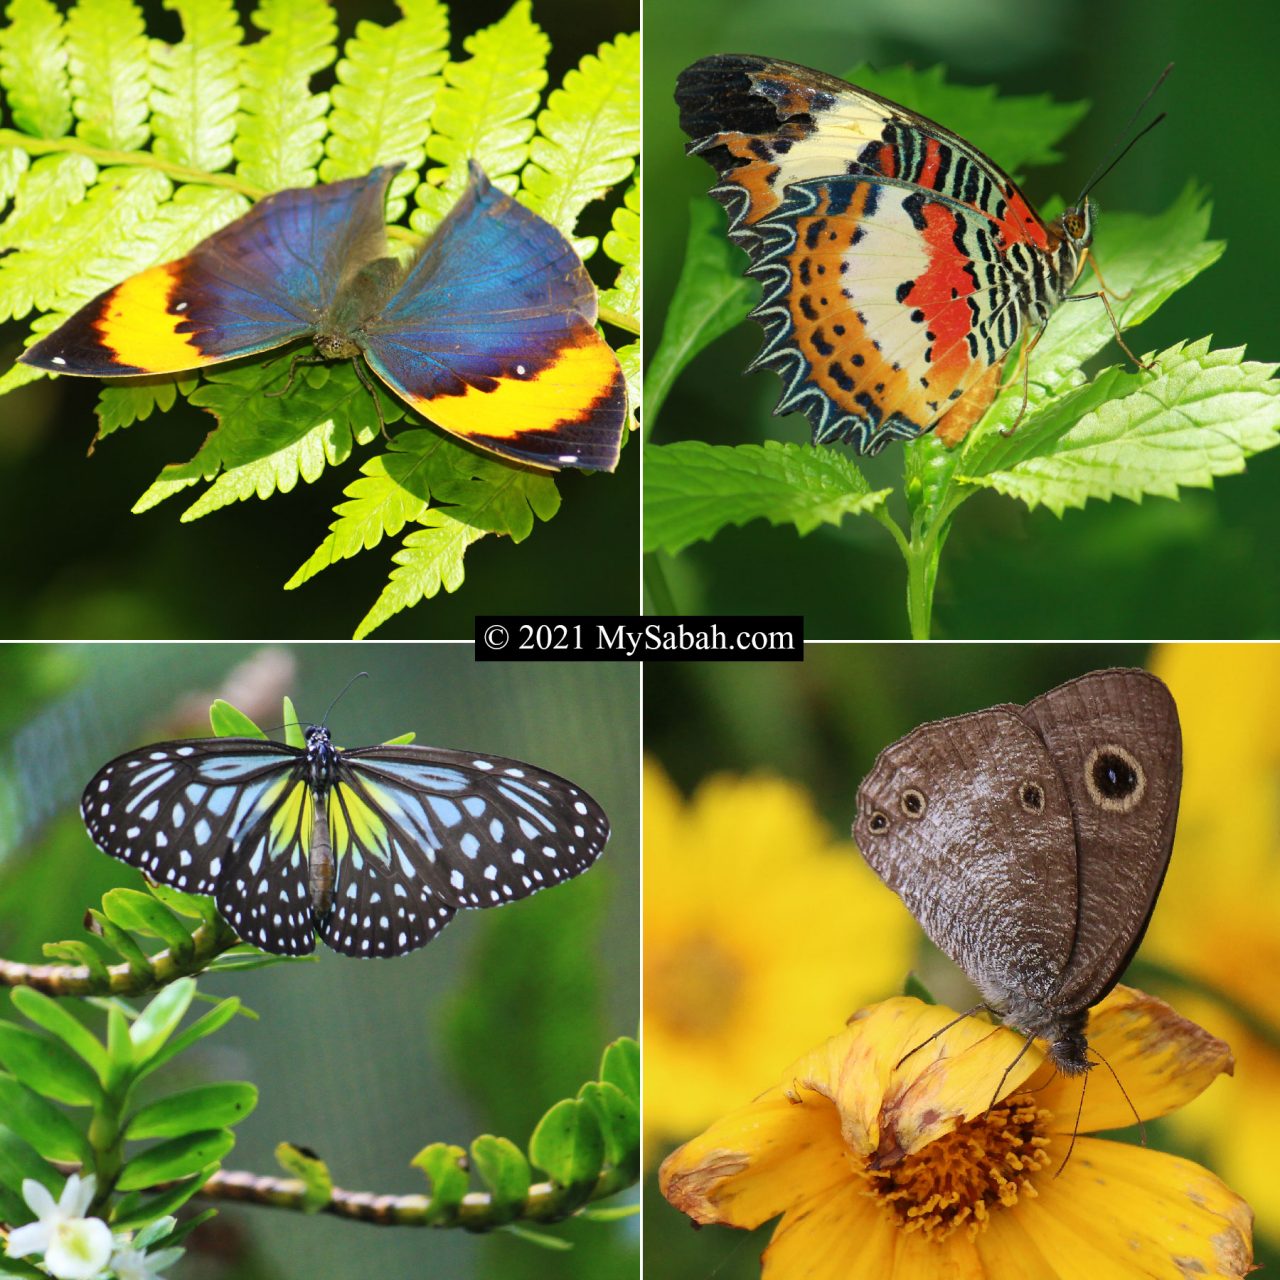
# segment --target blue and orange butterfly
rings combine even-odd
[[[97,297],[19,358],[28,365],[59,374],[110,377],[190,371],[311,338],[319,359],[350,359],[371,391],[361,361],[413,409],[460,438],[504,457],[548,469],[612,470],[616,464],[626,410],[626,385],[616,357],[595,329],[597,291],[573,248],[552,225],[495,188],[473,161],[466,191],[407,268],[388,255],[383,214],[388,184],[404,165],[381,166],[364,177],[270,195],[182,258],[142,271]]]
[[[576,784],[521,761],[469,752],[399,744],[338,750],[325,726],[311,726],[302,747],[247,736],[161,742],[124,754],[101,768],[84,790],[80,809],[89,834],[102,851],[183,892],[212,896],[219,912],[244,940],[275,954],[300,955],[314,951],[316,933],[334,951],[357,957],[392,957],[410,952],[430,942],[459,910],[503,905],[584,872],[602,854],[610,828],[603,809]]]

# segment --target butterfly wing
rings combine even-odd
[[[186,257],[145,270],[97,297],[20,357],[23,362],[52,372],[100,377],[185,371],[274,348],[314,332],[319,318],[331,307],[339,289],[363,265],[386,252],[383,214],[387,184],[400,166],[386,166],[358,179],[276,193],[258,202],[249,212],[200,243]]]
[[[883,751],[859,789],[854,837],[866,861],[906,904],[933,942],[959,965],[993,1006],[1043,1004],[1056,988],[1071,951],[1075,922],[1075,838],[1068,795],[1048,749],[1016,707],[1004,706],[921,726]],[[1057,905],[1054,911],[1032,909],[1045,898]]]
[[[720,182],[711,190],[730,213],[730,236],[747,250],[765,294],[754,314],[766,330],[766,345],[757,362],[781,372],[786,387],[777,411],[801,410],[811,419],[817,443],[847,439],[861,452],[875,453],[893,438],[910,438],[943,422],[944,438],[954,444],[996,394],[999,364],[1023,329],[1022,292],[1053,293],[1058,234],[1039,219],[1009,177],[986,156],[941,126],[886,99],[809,68],[754,56],[724,55],[701,60],[680,74],[676,94],[691,153],[702,155],[716,168]],[[963,427],[946,432],[947,415]]]
[[[366,359],[377,375],[432,422],[479,447],[540,467],[612,470],[617,460],[626,409],[626,384],[616,357],[594,328],[597,306],[595,288],[574,249],[554,227],[492,186],[473,161],[470,183],[380,315],[365,325]]]
[[[1079,909],[1074,944],[1055,1001],[1066,1010],[1089,1008],[1112,989],[1140,943],[1153,910],[1171,854],[1179,802],[1182,768],[1181,734],[1176,704],[1163,682],[1143,670],[1095,671],[1028,702],[1022,714],[1043,738],[1058,765],[1070,798],[1078,844]]]
[[[435,748],[377,746],[341,752],[329,810],[331,839],[337,867],[333,912],[321,925],[322,938],[334,949],[352,955],[398,955],[429,941],[459,909],[502,905],[584,872],[601,853],[609,835],[608,820],[596,802],[572,782],[519,761]]]
[[[87,785],[80,806],[90,836],[102,851],[185,893],[212,895],[221,915],[244,939],[276,954],[304,954],[314,950],[314,930],[308,885],[312,800],[302,775],[305,753],[286,745],[253,738],[213,738],[160,743],[121,756],[104,766]]]

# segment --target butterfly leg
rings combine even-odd
[[[351,358],[357,376],[373,401],[377,415],[382,436],[390,443],[391,438],[387,431],[383,415],[379,396],[367,373],[362,356],[356,355]]]
[[[983,1002],[972,1007],[949,1022],[937,1031],[911,1049],[899,1059],[895,1065],[895,1069],[899,1068],[909,1058],[943,1034],[969,1017],[979,1012],[984,1011],[998,1016],[990,1006]]]
[[[1089,293],[1068,295],[1063,301],[1091,300],[1096,299],[1102,301],[1113,328],[1116,341],[1121,348],[1138,369],[1145,371],[1150,371],[1156,367],[1155,361],[1144,362],[1133,353],[1123,339],[1119,325],[1107,296],[1107,292],[1102,290]]]
[[[1085,256],[1097,279],[1102,292],[1122,301],[1126,300],[1132,296],[1132,289],[1123,292],[1112,289],[1107,284],[1103,276],[1095,255],[1089,250],[1085,250]]]
[[[1022,403],[1018,414],[1013,424],[1000,430],[1000,434],[1006,438],[1011,437],[1020,424],[1027,411],[1029,399],[1029,355],[1041,338],[1047,325],[1047,319],[1029,341],[1024,344],[1019,357],[1019,361],[1023,390]]]
[[[294,383],[297,367],[300,363],[305,364],[325,363],[327,358],[316,353],[308,353],[303,350],[299,350],[294,353],[290,363],[288,377],[284,387],[276,391],[264,391],[263,395],[270,398],[277,398],[286,395]]]

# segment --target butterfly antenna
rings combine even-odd
[[[988,1110],[992,1108],[1000,1097],[1007,1079],[1010,1074],[1031,1046],[1035,1039],[1034,1035],[1028,1034],[1016,1056],[1005,1070],[1000,1079],[993,1094]]]
[[[1107,164],[1104,160],[1105,167],[1100,166],[1082,189],[1077,205],[1081,204],[1085,198],[1129,152],[1138,141],[1166,118],[1167,113],[1161,112],[1125,145],[1123,149]],[[1123,138],[1134,125],[1152,97],[1173,69],[1174,65],[1171,61],[1164,69],[1117,137]]]
[[[1055,1172],[1054,1177],[1060,1176],[1067,1164],[1074,1149],[1079,1130],[1080,1119],[1083,1111],[1083,1104],[1087,1087],[1088,1073],[1086,1072],[1082,1078],[1082,1086],[1080,1100],[1069,1146],[1061,1164]]]
[[[1148,1144],[1145,1127],[1145,1123],[1136,1108],[1114,1069],[1104,1056],[1094,1046],[1090,1046],[1091,1051],[1096,1054],[1099,1059],[1107,1069],[1128,1105],[1140,1130],[1141,1142],[1144,1147]]]
[[[325,713],[325,714],[320,724],[327,724],[329,716],[334,708],[341,699],[359,679],[369,677],[368,671],[362,671],[353,676],[339,694],[333,699]]]

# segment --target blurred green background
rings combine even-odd
[[[1276,166],[1259,163],[1256,125],[1273,76],[1279,10],[1265,0],[1235,0],[1212,14],[1191,0],[1049,3],[858,0],[835,6],[812,0],[707,0],[694,7],[675,0],[646,0],[645,13],[646,350],[654,351],[684,252],[689,198],[706,192],[714,176],[708,164],[685,156],[672,93],[677,72],[701,55],[730,52],[771,54],[840,75],[864,60],[878,67],[945,64],[953,81],[1094,104],[1084,122],[1066,139],[1062,164],[1026,175],[1031,203],[1077,194],[1165,63],[1178,63],[1155,104],[1170,115],[1100,187],[1100,240],[1105,244],[1107,208],[1157,214],[1192,180],[1208,186],[1214,206],[1210,235],[1228,240],[1227,254],[1129,336],[1140,353],[1212,333],[1216,348],[1248,344],[1248,357],[1265,362],[1280,357],[1280,327],[1270,285],[1280,273],[1280,249],[1265,214],[1280,195]],[[968,502],[957,518],[942,561],[935,606],[935,634],[940,637],[1274,636],[1280,633],[1280,541],[1274,536],[1280,492],[1280,449],[1250,459],[1246,476],[1220,479],[1215,490],[1185,490],[1180,501],[1093,503],[1060,519],[985,491]],[[897,637],[905,634],[905,568],[885,530],[865,517],[806,536],[758,521],[695,545],[665,566],[682,612],[805,613],[810,637]],[[760,347],[761,330],[751,321],[716,342],[678,379],[654,429],[655,444],[693,437],[719,444],[810,438],[802,416],[771,419],[780,384],[775,374],[741,372]],[[873,488],[902,484],[899,446],[863,463]],[[1123,362],[1119,349],[1108,349],[1103,364]]]
[[[261,1090],[258,1109],[242,1126],[225,1167],[280,1174],[271,1152],[282,1139],[311,1147],[328,1161],[338,1185],[382,1193],[424,1193],[426,1181],[408,1162],[429,1141],[466,1144],[483,1132],[507,1136],[523,1148],[545,1109],[595,1076],[605,1043],[638,1028],[639,669],[631,664],[474,663],[471,645],[321,645],[269,648],[235,645],[0,646],[0,956],[38,962],[43,942],[81,936],[81,918],[110,886],[140,886],[139,873],[96,852],[77,817],[78,793],[95,770],[115,754],[147,741],[209,732],[208,703],[224,695],[268,730],[281,723],[281,694],[290,693],[301,717],[319,718],[354,673],[369,671],[340,701],[328,720],[340,745],[364,745],[415,730],[419,744],[474,748],[527,760],[573,779],[598,799],[612,820],[613,837],[602,861],[583,876],[504,911],[464,912],[425,949],[394,961],[352,961],[318,947],[318,960],[201,981],[202,992],[240,996],[261,1020],[234,1020],[156,1084],[167,1092],[206,1080],[247,1079]],[[183,1280],[345,1280],[355,1276],[607,1280],[638,1275],[638,1220],[566,1223],[548,1231],[574,1244],[570,1252],[548,1251],[503,1232],[484,1237],[449,1231],[381,1227],[224,1204],[174,1273]]]
[[[855,813],[857,787],[881,750],[918,724],[1004,702],[1022,702],[1089,670],[1111,666],[1146,666],[1167,680],[1178,699],[1183,718],[1185,778],[1178,840],[1150,934],[1127,978],[1227,1040],[1238,1059],[1234,1080],[1221,1079],[1178,1115],[1146,1124],[1148,1146],[1189,1157],[1213,1170],[1254,1205],[1258,1218],[1257,1262],[1280,1264],[1280,1223],[1271,1157],[1248,1152],[1250,1128],[1262,1124],[1274,1137],[1280,1056],[1280,999],[1269,976],[1255,998],[1215,973],[1207,953],[1220,952],[1226,973],[1274,972],[1266,939],[1277,937],[1275,881],[1280,862],[1280,751],[1272,726],[1280,693],[1280,647],[1272,645],[1145,646],[1114,644],[807,644],[804,663],[649,663],[645,678],[645,749],[687,798],[716,774],[777,776],[804,787],[838,839],[848,837]],[[657,1192],[657,1167],[672,1147],[660,1145],[650,1127],[644,1198],[646,1266],[667,1280],[752,1280],[774,1224],[750,1233],[715,1226],[696,1231]],[[915,967],[938,999],[960,1010],[971,1006],[973,991],[960,972],[921,936]],[[1232,840],[1219,826],[1214,784],[1222,778],[1224,755],[1237,760],[1232,781],[1245,836]],[[878,945],[875,936],[849,936],[847,977],[814,972],[810,983],[839,987],[856,981],[860,955]],[[753,964],[783,966],[799,940],[767,930],[757,940]],[[646,848],[646,902],[676,891],[654,881],[655,854]],[[661,1033],[654,1029],[645,1046],[650,1080],[660,1074],[654,1058]],[[1252,1010],[1252,1021],[1236,1022],[1223,992]],[[667,1019],[649,1003],[646,1028],[662,1018],[662,1040],[674,1037]],[[858,1007],[841,1000],[830,1034]],[[1255,706],[1257,725],[1245,724],[1237,708]],[[731,989],[705,992],[712,1003],[732,1000]],[[751,1099],[725,1096],[723,1114]],[[1212,896],[1197,888],[1206,877],[1218,886]],[[1138,1140],[1137,1128],[1109,1136]],[[721,830],[720,843],[732,848],[732,833]],[[662,1103],[647,1097],[655,1117]],[[790,1053],[773,1068],[781,1075]],[[873,883],[866,892],[890,894]],[[685,862],[700,855],[691,844]]]
[[[96,426],[97,379],[44,379],[0,400],[0,506],[9,553],[0,564],[0,609],[4,634],[18,638],[349,637],[384,585],[403,535],[329,568],[293,592],[281,587],[326,536],[335,506],[377,446],[358,447],[346,465],[327,469],[314,484],[299,483],[292,493],[240,503],[188,524],[178,520],[198,489],[136,516],[129,509],[166,464],[189,460],[215,423],[208,414],[185,405],[114,435],[86,457]],[[628,446],[614,476],[565,473],[559,481],[562,509],[517,548],[504,538],[485,538],[467,553],[464,585],[397,615],[377,632],[380,637],[472,637],[475,614],[634,613],[638,602],[638,451]],[[532,14],[549,36],[548,85],[554,88],[586,52],[638,25],[638,0],[534,0]],[[462,39],[505,14],[514,0],[472,0],[452,8],[451,57],[466,58]],[[399,14],[392,0],[337,0],[340,50],[360,19],[390,24]],[[143,0],[148,32],[174,41],[181,35],[177,16],[158,0]],[[27,321],[0,325],[0,369],[7,369],[20,351]],[[609,229],[612,201],[590,205],[580,226],[584,234],[601,235]],[[611,285],[616,266],[592,262],[602,284]],[[329,89],[334,81],[332,66],[312,80],[313,89]],[[256,5],[250,0],[235,0],[243,24]],[[622,346],[631,336],[610,329],[609,342]]]

